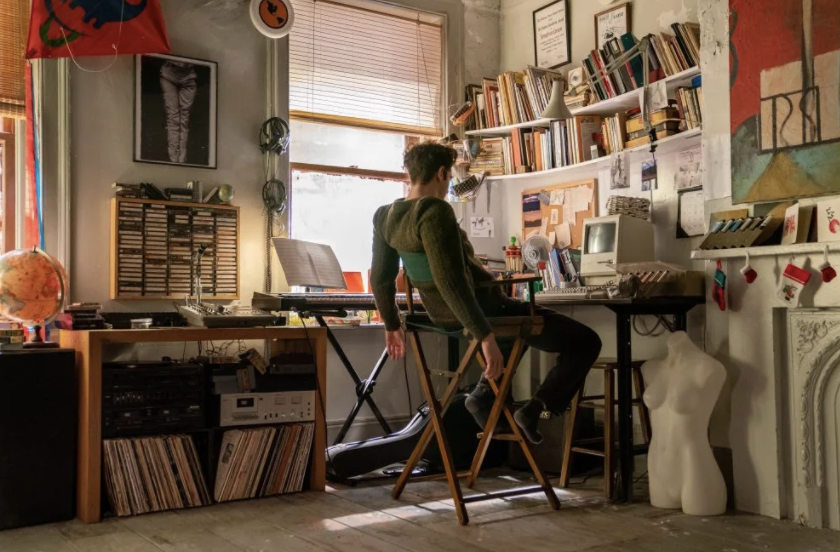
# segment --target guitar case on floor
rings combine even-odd
[[[326,455],[328,474],[341,479],[348,479],[367,474],[394,464],[407,461],[430,419],[428,406],[425,402],[418,410],[416,414],[402,430],[389,435],[351,443],[341,443],[327,448]],[[444,426],[456,467],[458,471],[469,469],[479,441],[477,435],[481,430],[464,404],[468,393],[459,393],[453,399],[444,416]],[[500,465],[506,460],[507,449],[501,442],[493,441],[488,449],[483,468],[488,468]],[[431,468],[439,467],[442,471],[441,456],[437,442],[434,438],[427,448],[423,458]]]

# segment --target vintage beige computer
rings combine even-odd
[[[655,260],[654,241],[654,227],[649,221],[627,215],[611,215],[602,217],[585,219],[583,223],[583,239],[581,255],[580,275],[585,286],[597,286],[613,281],[617,283],[616,270],[609,265],[651,261]]]

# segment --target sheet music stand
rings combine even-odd
[[[284,238],[272,238],[273,245],[289,286],[305,286],[309,291],[329,289],[348,289],[340,264],[331,247],[327,245]],[[386,435],[391,434],[392,430],[371,396],[378,377],[388,359],[387,348],[381,355],[369,377],[363,380],[359,376],[326,322],[324,317],[344,317],[348,313],[343,309],[323,309],[318,311],[312,310],[299,313],[302,318],[313,316],[320,326],[326,329],[327,338],[355,385],[356,401],[332,445],[336,445],[342,442],[358,414],[363,404],[367,403]]]

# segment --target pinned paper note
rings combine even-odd
[[[548,217],[543,217],[540,231],[540,235],[543,236],[547,237],[548,233],[548,229],[549,219]]]
[[[575,215],[574,206],[570,200],[570,198],[567,194],[566,201],[563,206],[563,222],[570,224],[574,224],[575,219]]]
[[[552,209],[551,211],[550,220],[550,224],[553,225],[557,225],[559,222],[559,210],[557,209]]]
[[[556,242],[556,232],[552,230],[549,234],[548,238],[549,242],[552,246],[555,246]]]
[[[668,107],[669,101],[667,87],[667,83],[665,79],[661,79],[661,80],[650,83],[647,96],[649,100],[649,104],[651,113]],[[645,96],[643,93],[640,97],[640,106],[644,114],[645,110],[644,102]]]
[[[550,205],[563,205],[564,201],[564,190],[553,190],[550,194]]]
[[[573,196],[574,200],[574,212],[588,211],[591,199],[591,189],[586,186],[580,186],[576,188]]]
[[[494,219],[491,217],[476,216],[471,218],[471,222],[470,226],[471,232],[471,237],[486,238],[490,238],[494,237]]]
[[[557,247],[562,248],[570,247],[572,242],[571,234],[571,230],[570,226],[568,222],[561,223],[562,224],[555,226],[555,230],[556,240]]]

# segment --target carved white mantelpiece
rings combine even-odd
[[[791,310],[788,315],[788,343],[790,374],[790,426],[793,450],[794,484],[793,494],[795,519],[809,526],[840,529],[840,484],[840,441],[838,437],[840,402],[840,310]]]

